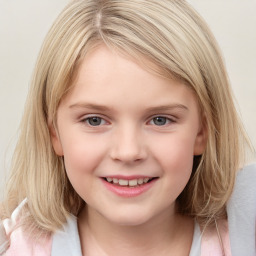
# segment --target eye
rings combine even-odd
[[[153,125],[159,126],[163,126],[172,122],[173,122],[172,120],[166,117],[162,116],[157,116],[155,117],[150,120],[150,124]]]
[[[166,124],[167,120],[167,118],[165,117],[158,116],[160,117],[156,117],[152,119],[153,123],[156,125],[161,126]]]
[[[106,122],[103,118],[95,116],[91,117],[89,117],[83,120],[85,121],[85,122],[91,126],[99,126],[105,124],[106,124]]]

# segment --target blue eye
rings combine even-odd
[[[154,117],[152,120],[154,124],[158,126],[162,126],[166,124],[168,121],[169,120],[165,117],[159,116],[158,117]]]
[[[164,126],[169,125],[173,123],[176,123],[176,121],[168,117],[160,116],[156,116],[150,120],[149,124],[151,125],[160,126]]]
[[[105,123],[104,119],[94,116],[96,117],[92,117],[86,118],[85,122],[86,121],[90,126],[97,126],[101,125]]]

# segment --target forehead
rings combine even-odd
[[[168,78],[159,75],[160,71],[159,67],[147,59],[145,58],[140,61],[136,61],[132,58],[126,55],[115,52],[104,46],[101,46],[88,53],[85,58],[81,61],[74,80],[73,86],[66,98],[66,100],[79,102],[80,101],[93,101],[97,103],[104,103],[109,104],[113,103],[117,100],[123,100],[123,105],[125,101],[134,102],[140,100],[147,104],[155,102],[161,104],[161,100],[170,101],[179,101],[188,102],[195,99],[195,96],[191,89],[182,81],[169,76]],[[157,72],[150,72],[153,68]]]

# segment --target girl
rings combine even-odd
[[[19,139],[14,156],[12,170],[1,210],[0,255],[87,255],[192,255],[255,255],[255,222],[256,208],[254,183],[256,179],[255,166],[247,167],[237,175],[237,170],[244,165],[244,148],[248,143],[235,109],[224,65],[214,38],[204,22],[184,0],[75,0],[66,7],[50,30],[40,53],[27,102]]]

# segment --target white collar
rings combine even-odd
[[[67,220],[67,223],[64,225],[62,230],[58,230],[53,236],[52,246],[52,250],[51,255],[54,256],[82,256],[80,240],[78,230],[77,224],[77,220],[75,216],[71,215]]]
[[[54,256],[82,256],[80,240],[77,225],[77,219],[75,216],[71,215],[68,219],[62,230],[56,232],[53,237],[52,247],[52,251],[51,255]],[[201,235],[200,228],[197,222],[195,222],[193,240],[191,250],[189,256],[196,256],[200,255],[201,247]]]

